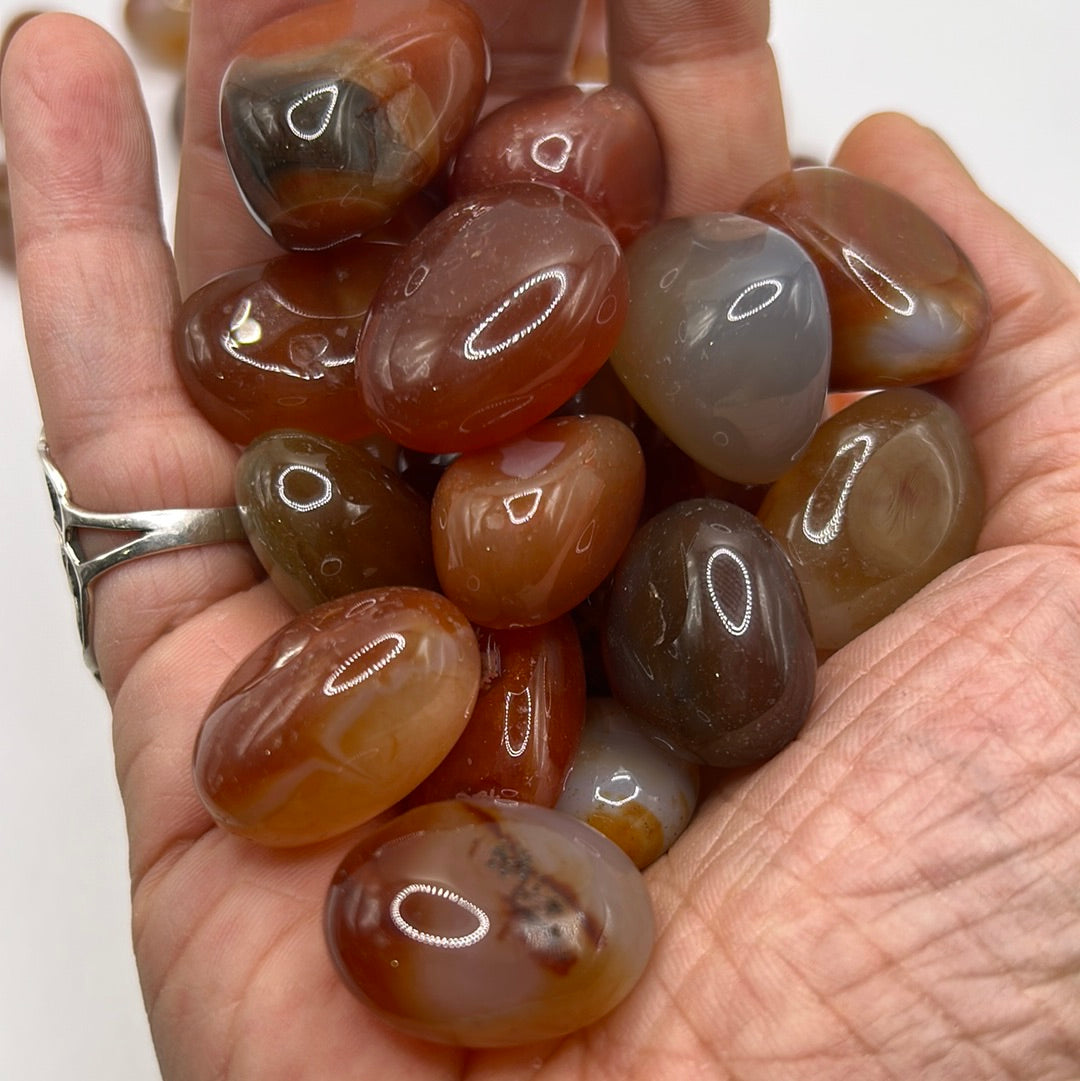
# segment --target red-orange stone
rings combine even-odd
[[[625,854],[593,828],[552,809],[527,804],[455,800],[417,807],[366,836],[339,865],[328,894],[324,925],[333,961],[348,987],[386,1022],[413,1035],[470,1048],[518,1045],[563,1036],[606,1015],[630,992],[645,968],[654,934],[650,902],[642,878]]]
[[[455,203],[433,220],[405,249],[390,270],[373,301],[357,358],[365,405],[380,428],[402,445],[426,452],[470,451],[511,439],[562,405],[601,367],[618,338],[627,308],[627,278],[619,245],[608,228],[576,197],[548,186],[516,183],[494,188],[472,200]]]
[[[194,402],[215,427],[234,442],[245,444],[271,429],[296,428],[347,441],[373,431],[373,425],[362,406],[356,384],[355,349],[371,300],[399,248],[360,240],[322,252],[289,253],[268,262],[228,272],[194,292],[182,306],[174,336],[174,352],[181,377]]]
[[[451,179],[451,196],[456,199],[471,197],[504,181],[521,180],[545,183],[570,191],[592,208],[625,246],[658,219],[664,194],[664,171],[659,139],[646,110],[631,93],[611,85],[588,91],[576,86],[566,86],[524,96],[506,104],[484,118],[471,133],[456,156]]]
[[[580,643],[572,620],[567,616],[535,628],[477,631],[482,661],[481,689],[470,722],[449,755],[409,798],[413,805],[464,796],[479,796],[553,806],[559,797],[565,777],[579,743],[585,712],[585,675]]]
[[[253,214],[284,247],[318,249],[362,233],[389,219],[397,206],[428,183],[456,150],[479,110],[486,84],[487,52],[479,20],[468,6],[455,0],[337,0],[290,14],[262,28],[246,41],[224,76],[221,93],[222,137],[234,177]]]
[[[808,167],[780,175],[753,194],[741,211],[789,234],[809,253],[823,278],[832,322],[832,355],[829,385],[836,390],[855,390],[924,383],[957,373],[973,359],[989,333],[990,308],[985,288],[968,258],[929,216],[906,198],[876,183],[832,167]]]
[[[554,417],[538,424],[521,437],[489,450],[461,456],[448,467],[437,487],[432,506],[433,542],[436,570],[444,591],[475,623],[489,627],[533,626],[550,621],[585,600],[613,569],[636,527],[644,490],[644,460],[633,432],[612,417]]]
[[[316,842],[357,827],[403,798],[437,765],[463,731],[475,702],[481,670],[475,633],[459,611],[438,593],[407,587],[389,587],[360,592],[325,604],[296,618],[258,648],[232,673],[212,705],[198,735],[193,762],[196,791],[219,826],[269,846],[293,846]]]

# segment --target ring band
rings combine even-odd
[[[93,644],[93,608],[91,584],[101,574],[127,561],[158,553],[217,543],[246,540],[238,507],[199,509],[167,509],[125,513],[103,513],[84,510],[71,501],[68,485],[50,455],[46,441],[42,437],[37,447],[52,505],[54,521],[62,541],[62,556],[75,602],[78,627],[85,663],[95,677],[101,679]],[[98,555],[87,558],[76,532],[83,528],[137,533],[141,535]]]

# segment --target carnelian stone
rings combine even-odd
[[[480,660],[475,634],[461,613],[440,594],[410,587],[384,587],[331,601],[297,617],[255,650],[228,678],[209,710],[197,737],[193,775],[199,796],[216,822],[226,829],[269,846],[293,846],[317,842],[362,824],[406,796],[444,757],[467,724],[479,688]]]
[[[222,136],[232,173],[253,214],[284,247],[321,248],[361,233],[389,219],[397,206],[429,182],[454,152],[478,113],[486,83],[487,53],[479,20],[467,5],[451,0],[337,0],[290,14],[263,27],[247,40],[226,72],[221,89]]]
[[[619,335],[626,309],[626,276],[619,244],[606,226],[575,196],[544,185],[513,183],[490,190],[471,200],[454,203],[422,230],[395,261],[373,301],[357,358],[365,404],[381,430],[405,446],[434,453],[473,450],[514,437],[559,407],[600,369]]]
[[[972,554],[983,522],[983,486],[972,441],[955,412],[938,397],[917,388],[897,388],[865,396],[839,411],[820,428],[803,458],[771,487],[758,513],[762,522],[776,538],[793,564],[809,609],[816,645],[822,653],[832,652],[875,624],[949,567]]]
[[[990,312],[986,290],[968,258],[928,215],[904,197],[876,183],[832,167],[810,167],[783,174],[753,193],[741,211],[791,234],[813,259],[824,281],[833,328],[833,345],[830,385],[840,391],[922,383],[954,374],[971,362],[988,335]]]
[[[471,197],[504,181],[523,180],[550,184],[578,195],[610,228],[624,246],[658,220],[664,194],[664,169],[659,140],[649,115],[633,95],[615,86],[605,86],[588,92],[573,85],[533,93],[507,103],[484,118],[465,141],[454,161],[450,193],[456,199]]]
[[[808,443],[820,419],[828,382],[830,338],[829,314],[821,276],[806,253],[784,233],[741,215],[714,213],[663,221],[636,240],[627,253],[630,293],[628,316],[610,363],[642,408],[671,440],[708,471],[742,484],[769,483],[785,470]]]
[[[630,992],[644,970],[655,937],[651,906],[641,875],[621,850],[592,828],[555,810],[528,804],[454,800],[417,807],[368,835],[347,856],[332,879],[324,922],[332,959],[348,987],[386,1022],[417,1037],[469,1047],[493,1047],[524,1044],[563,1036],[606,1015]]]
[[[555,417],[539,423],[522,436],[492,449],[462,455],[447,468],[435,491],[432,507],[433,543],[437,573],[444,591],[474,622],[487,627],[531,626],[547,622],[582,602],[613,569],[637,523],[644,487],[644,462],[637,440],[626,426],[610,417]]]
[[[479,796],[554,806],[579,742],[585,711],[585,676],[581,648],[573,622],[566,616],[538,627],[501,630],[478,629],[482,665],[481,688],[470,722],[450,753],[410,797],[410,803],[417,804],[464,796]]]
[[[698,499],[676,504],[653,518],[637,531],[618,567],[608,603],[603,642],[605,663],[613,695],[679,752],[706,765],[729,767],[752,765],[774,755],[795,736],[805,720],[813,696],[817,661],[808,617],[796,576],[779,545],[749,512],[720,500]]]
[[[289,253],[260,264],[227,272],[196,291],[183,303],[174,334],[174,352],[181,377],[194,402],[215,427],[234,442],[246,444],[260,434],[276,428],[299,428],[347,441],[373,431],[373,424],[362,406],[356,382],[355,349],[371,301],[398,248],[391,245],[353,241],[322,253]]]
[[[126,0],[124,7],[124,20],[127,28],[140,51],[144,56],[162,65],[175,68],[182,68],[186,60],[190,34],[190,0]]]
[[[368,452],[311,433],[276,430],[257,439],[242,454],[236,467],[236,494],[244,528],[251,546],[280,593],[299,611],[346,594],[382,585],[408,585],[438,588],[432,561],[429,504],[394,473],[380,465]]]
[[[589,698],[586,709],[586,719],[578,751],[573,760],[556,807],[591,825],[621,847],[641,870],[653,863],[670,848],[689,824],[698,802],[699,766],[677,755],[669,746],[649,736],[627,708],[609,698]]]

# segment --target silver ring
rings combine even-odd
[[[71,501],[68,485],[50,455],[46,442],[43,437],[37,446],[52,505],[54,520],[62,541],[62,557],[75,602],[78,627],[85,663],[96,678],[101,679],[93,644],[93,606],[91,584],[101,574],[127,561],[162,552],[246,539],[237,507],[198,509],[167,509],[125,513],[103,513],[84,510]],[[79,528],[138,533],[137,537],[94,557],[87,557],[77,535]]]

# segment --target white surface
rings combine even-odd
[[[72,612],[34,451],[40,424],[21,335],[15,286],[0,280],[0,317],[6,393],[0,429],[7,525],[0,533],[3,592],[0,627],[0,671],[7,703],[0,729],[0,1076],[13,1081],[151,1081],[157,1077],[131,955],[123,822],[112,769],[107,710],[95,682],[82,670]],[[890,107],[909,112],[950,139],[985,187],[1075,268],[1080,268],[1080,154],[1075,115],[1080,96],[1080,0],[1030,0],[1020,8],[1011,0],[909,0],[901,5],[849,0],[776,0],[773,42],[782,65],[792,146],[825,157],[854,122],[868,112]],[[162,132],[166,189],[174,169],[167,126],[174,80],[159,71],[146,76],[152,116]],[[71,7],[120,33],[122,0],[76,0]],[[0,24],[28,5],[0,0]]]

